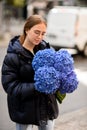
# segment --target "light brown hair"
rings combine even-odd
[[[26,37],[26,31],[29,30],[34,26],[38,24],[43,23],[47,26],[47,24],[45,20],[39,15],[32,15],[26,20],[23,31],[23,35],[21,35],[19,39],[21,44],[23,44],[24,41]]]

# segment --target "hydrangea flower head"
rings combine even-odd
[[[71,93],[76,89],[77,89],[78,84],[78,80],[76,75],[74,71],[71,71],[70,74],[68,74],[62,73],[61,78],[61,85],[59,91],[60,89],[60,92],[64,94],[65,93]]]
[[[39,50],[35,55],[32,62],[32,66],[35,71],[40,67],[43,67],[45,65],[51,67],[49,66],[53,66],[54,62],[54,57],[55,51],[52,49],[46,49],[42,50]]]
[[[73,64],[74,62],[73,58],[72,57],[68,52],[67,50],[61,49],[55,53],[55,59],[54,68],[58,71],[67,73],[68,71],[68,73],[72,71],[71,70],[75,69],[74,68]]]
[[[60,76],[59,72],[56,71],[54,67],[50,67],[45,66],[41,67],[36,71],[35,72],[34,81],[35,79],[35,89],[39,91],[40,92],[47,93],[45,94],[53,93],[57,90],[59,89],[60,85]]]

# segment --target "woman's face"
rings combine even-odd
[[[26,31],[26,35],[27,33],[26,37],[26,41],[29,43],[34,44],[32,45],[37,45],[41,42],[43,38],[46,33],[46,28],[47,28],[45,24],[43,23],[39,24],[38,24],[32,27],[30,30]]]

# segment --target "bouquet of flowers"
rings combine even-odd
[[[34,78],[35,82],[35,89],[39,91],[40,92],[42,92],[48,94],[52,94],[56,92],[60,92],[65,98],[65,94],[67,93],[71,93],[77,88],[78,84],[78,82],[76,74],[74,71],[74,61],[72,57],[68,52],[69,51],[67,51],[63,49],[58,50],[60,51],[56,51],[52,49],[45,49],[43,50],[39,50],[34,57],[32,62],[32,66],[35,72]]]

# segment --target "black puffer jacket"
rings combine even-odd
[[[57,118],[58,114],[58,108],[57,103],[55,97],[55,95],[46,95],[42,93],[37,92],[34,88],[34,72],[32,68],[32,60],[34,56],[32,53],[22,47],[18,39],[20,37],[16,36],[18,37],[14,37],[10,42],[7,51],[7,53],[3,62],[2,69],[2,83],[3,87],[7,94],[8,100],[8,108],[10,117],[12,121],[23,124],[31,124],[40,125],[44,120],[45,124],[48,119],[53,119]],[[49,44],[44,41],[42,41],[39,45],[34,48],[34,53],[35,53],[39,50],[47,48],[49,48]]]

